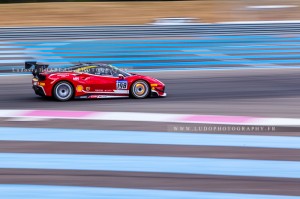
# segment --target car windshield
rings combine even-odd
[[[81,64],[70,68],[70,70],[78,72],[80,72],[92,74],[106,76],[112,76],[116,77],[120,75],[118,74],[122,74],[124,77],[131,76],[131,74],[124,71],[114,66],[107,64]]]
[[[117,77],[120,73],[121,74],[126,77],[129,76],[131,76],[131,74],[120,69],[112,65],[110,65],[108,66],[112,68],[111,69],[113,72],[114,77],[116,75]]]

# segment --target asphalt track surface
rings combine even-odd
[[[143,112],[166,113],[186,113],[214,115],[230,115],[264,117],[281,117],[300,118],[300,69],[273,69],[275,70],[262,69],[258,70],[242,70],[212,71],[191,71],[147,73],[142,73],[158,78],[166,84],[166,91],[169,95],[165,98],[152,98],[140,100],[132,99],[110,99],[88,100],[75,100],[68,102],[58,102],[51,99],[45,99],[35,95],[31,87],[31,76],[4,77],[0,77],[0,90],[1,94],[0,103],[0,109],[39,109],[72,110],[107,111],[128,112]]]
[[[40,27],[11,27],[1,28],[0,31],[1,36],[0,40],[6,41],[11,40],[15,41],[18,40],[44,40],[67,39],[87,39],[110,38],[134,38],[157,37],[173,37],[194,36],[239,35],[250,35],[297,34],[299,33],[299,21],[280,23],[269,23],[265,21],[264,23],[252,23],[248,24],[238,23],[211,24],[191,25],[150,25],[108,26],[72,26],[64,27],[60,26]]]

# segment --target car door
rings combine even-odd
[[[111,76],[97,75],[93,75],[95,76],[91,77],[93,84],[94,91],[97,93],[105,94],[106,93],[108,94],[113,93],[116,88],[116,81],[119,79],[116,77]]]
[[[103,95],[119,95],[123,96],[124,95],[128,95],[128,83],[126,79],[122,77],[119,77],[113,76],[111,69],[107,68],[102,69],[98,70],[98,73],[96,73],[90,76],[91,91],[96,94]]]

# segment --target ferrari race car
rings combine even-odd
[[[59,101],[67,101],[76,98],[94,99],[97,98],[110,98],[131,97],[140,99],[153,96],[160,97],[164,97],[168,94],[165,93],[165,85],[160,81],[154,78],[147,76],[136,74],[126,72],[108,64],[96,63],[82,63],[59,71],[48,69],[48,65],[38,64],[35,62],[25,62],[25,69],[29,69],[34,66],[32,73],[34,77],[32,78],[33,89],[37,95],[52,97]]]

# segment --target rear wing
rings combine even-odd
[[[34,68],[32,71],[32,73],[34,77],[37,76],[46,69],[47,69],[49,65],[41,64],[39,64],[35,61],[28,61],[26,62],[25,63],[25,69],[27,69],[27,70],[31,68],[31,67],[35,67]]]

